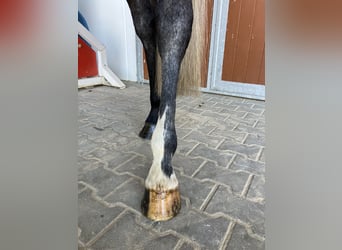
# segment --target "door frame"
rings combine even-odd
[[[224,53],[227,27],[228,17],[228,12],[230,0],[215,0],[214,4],[212,26],[211,37],[211,41],[209,61],[208,77],[207,88],[202,89],[205,92],[209,92],[249,98],[261,100],[265,100],[265,85],[244,83],[237,82],[227,81],[222,80],[222,73]]]

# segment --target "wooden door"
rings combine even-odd
[[[264,0],[230,0],[229,3],[228,16],[228,20],[226,28],[226,32],[223,61],[222,74],[222,80],[242,83],[257,84],[265,85],[265,77],[264,73],[265,69],[265,61],[264,57],[265,51],[265,9]]]

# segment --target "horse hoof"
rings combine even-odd
[[[141,138],[150,140],[152,137],[153,132],[156,126],[156,125],[148,123],[145,123],[144,127],[142,129],[139,134],[139,135]]]
[[[158,191],[149,189],[145,189],[145,193],[141,205],[142,212],[145,216],[154,221],[165,221],[171,219],[179,213],[181,207],[181,203],[179,191],[178,186],[176,189],[163,191]]]

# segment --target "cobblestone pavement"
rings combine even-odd
[[[264,187],[265,181],[265,157],[264,153],[265,133],[265,102],[210,94],[203,94],[199,97],[178,97],[176,123],[178,139],[178,148],[173,160],[173,165],[180,184],[182,207],[180,214],[166,222],[152,222],[140,214],[140,203],[144,190],[144,181],[152,161],[152,154],[149,141],[140,139],[137,134],[142,127],[149,109],[149,86],[132,83],[127,83],[127,88],[122,90],[104,86],[79,90],[79,129],[78,133],[79,147],[78,159],[79,177],[78,185],[79,193],[79,249],[162,249],[221,249],[238,250],[245,249],[256,250],[265,248],[265,234],[264,221],[265,199]]]

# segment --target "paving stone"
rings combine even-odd
[[[264,250],[265,248],[265,243],[264,241],[260,241],[256,239],[249,236],[246,230],[242,225],[236,224],[234,227],[231,237],[226,248],[226,250],[242,250],[240,249],[247,250]]]
[[[262,109],[255,109],[248,107],[240,105],[239,105],[238,109],[235,111],[244,111],[258,115],[261,115],[262,114],[264,110]]]
[[[114,151],[113,151],[110,158],[112,159],[108,161],[108,168],[113,169],[114,169],[120,166],[120,165],[133,158],[137,156],[135,154],[131,152],[125,153]]]
[[[102,130],[110,126],[114,121],[110,119],[106,118],[102,115],[91,115],[87,120],[93,128],[100,130]]]
[[[222,107],[212,105],[211,103],[201,102],[199,103],[198,103],[196,108],[199,110],[204,111],[209,111],[218,113],[222,112]],[[223,113],[225,113],[224,111]]]
[[[112,172],[102,168],[103,167],[101,167],[88,171],[79,173],[79,181],[85,182],[93,187],[97,190],[97,195],[101,197],[102,197],[113,191],[115,188],[130,178],[129,176],[121,176],[117,175]]]
[[[206,146],[202,144],[200,144],[189,154],[192,156],[201,156],[213,161],[217,162],[218,165],[224,167],[226,167],[230,162],[234,156],[234,154],[213,149]]]
[[[264,148],[260,156],[259,161],[263,162],[264,164],[265,162],[265,150]]]
[[[149,170],[151,166],[151,161],[148,161],[147,162],[146,157],[140,156],[136,156],[124,164],[120,167],[116,169],[116,172],[124,174],[125,173],[130,173],[143,179],[144,179],[147,177]]]
[[[247,126],[251,126],[252,127],[256,124],[258,120],[256,119],[249,119],[245,118],[237,117],[231,115],[228,119],[228,120],[233,121],[237,122],[235,123],[243,124]]]
[[[239,107],[237,110],[238,110],[242,109],[247,110],[251,109],[254,105],[255,104],[249,103],[247,102],[246,104],[245,100],[241,101],[243,102],[239,101],[234,101],[233,100],[232,105],[235,105]]]
[[[81,137],[83,138],[79,138],[78,143],[78,155],[83,156],[81,155],[85,155],[90,152],[98,148],[99,146],[98,144],[90,140],[89,140],[84,136]]]
[[[92,125],[84,127],[80,128],[79,127],[79,131],[87,135],[87,139],[90,141],[103,141],[105,140],[110,141],[115,139],[118,135],[112,131],[109,127],[107,127],[101,130],[102,129],[97,129]],[[79,145],[82,146],[84,145]]]
[[[218,183],[224,184],[230,187],[234,193],[241,193],[249,176],[249,174],[242,172],[231,171],[218,166],[217,166],[211,162],[207,162],[195,176],[195,178],[203,180],[212,180]]]
[[[143,181],[133,178],[130,179],[130,180],[123,185],[116,189],[114,193],[108,196],[105,200],[110,203],[121,202],[134,209],[139,212],[141,211],[140,204],[141,204],[141,200],[143,197],[145,189]]]
[[[177,141],[177,148],[176,153],[178,153],[184,155],[185,155],[191,150],[198,144],[198,142],[190,141],[186,141],[182,139],[177,139],[178,143]]]
[[[184,137],[192,131],[192,128],[178,128],[176,127],[177,138],[182,138]]]
[[[245,99],[245,101],[243,102],[247,103],[251,103],[257,105],[259,105],[265,107],[265,101],[250,99]]]
[[[80,193],[85,190],[86,186],[84,184],[80,183],[78,183],[78,193]]]
[[[248,134],[245,141],[244,140],[244,144],[253,145],[257,145],[264,146],[265,144],[265,137],[258,134]]]
[[[188,112],[195,113],[199,114],[203,112],[203,109],[200,109],[198,105],[196,106],[185,106],[185,105],[181,107],[177,110],[182,110]]]
[[[229,113],[223,113],[222,111],[220,112],[215,112],[207,110],[200,114],[203,115],[201,116],[213,118],[219,120],[223,120],[229,116]]]
[[[182,208],[180,214],[179,214],[171,220],[161,223],[155,224],[154,229],[163,232],[170,230],[176,231],[180,234],[186,237],[196,244],[200,245],[201,249],[217,249],[220,244],[221,240],[226,232],[230,221],[224,217],[212,218],[203,214],[201,214],[192,210]]]
[[[207,135],[212,131],[217,128],[215,127],[217,126],[212,125],[209,123],[206,123],[202,124],[198,129],[197,127],[197,131]]]
[[[180,192],[181,196],[188,198],[192,207],[199,209],[206,198],[215,184],[208,182],[202,182],[198,180],[189,177],[183,176],[179,173],[175,172],[178,179],[180,187]]]
[[[265,134],[265,130],[263,129],[262,129],[255,127],[248,126],[244,124],[239,124],[238,126],[234,128],[234,131],[239,132],[244,132],[252,134],[258,134],[262,136],[266,135]]]
[[[89,241],[94,237],[123,211],[123,208],[119,207],[114,207],[110,208],[106,207],[91,197],[91,190],[88,189],[79,194],[78,201],[78,223],[80,230],[81,228],[81,233],[79,238],[83,243],[87,243]]]
[[[257,234],[264,237],[265,233],[264,222],[264,209],[265,205],[248,200],[235,195],[228,189],[220,185],[219,187],[211,200],[208,205],[205,211],[211,214],[214,214],[220,212],[227,214],[227,215],[240,220],[252,226],[252,230]]]
[[[192,176],[192,175],[200,166],[204,161],[204,159],[200,158],[196,158],[188,156],[185,156],[181,154],[176,153],[173,158],[172,161],[172,166],[179,170],[187,176]]]
[[[217,107],[221,108],[224,112],[229,113],[232,111],[235,111],[238,107],[238,106],[233,104],[231,103],[233,102],[229,101],[225,103],[224,102],[222,103],[220,102],[216,102],[215,107]]]
[[[139,154],[145,157],[146,159],[151,161],[152,163],[152,152],[151,145],[149,140],[144,140],[139,138],[138,140],[134,141],[129,145],[126,146],[121,149],[122,152],[126,152],[132,154],[132,153],[137,154]]]
[[[246,133],[242,132],[244,133],[233,131],[230,130],[234,128],[233,126],[229,129],[219,129],[217,128],[210,133],[210,135],[214,136],[218,136],[226,138],[226,140],[236,143],[242,143],[246,135]]]
[[[264,176],[254,176],[250,187],[247,194],[247,198],[255,202],[265,203],[265,190],[264,188],[265,184],[265,180]]]
[[[136,249],[141,249],[141,245],[147,244],[155,239],[157,235],[153,232],[148,230],[141,226],[136,223],[136,215],[131,212],[126,212],[123,216],[119,218],[107,232],[89,248],[94,250],[115,249],[119,250]]]
[[[155,238],[144,242],[141,247],[141,249],[148,250],[162,250],[160,249],[167,250],[171,250],[175,247],[179,240],[180,239],[172,235],[165,235],[167,236],[157,237]]]
[[[243,156],[237,155],[234,159],[233,163],[229,166],[229,169],[234,170],[241,170],[249,172],[253,174],[260,175],[265,173],[265,163],[260,162],[249,159],[248,158]]]
[[[98,161],[100,160],[94,159],[86,159],[82,157],[79,156],[78,159],[78,163],[77,161],[78,167],[78,172],[81,173],[82,173],[99,168],[100,167],[104,167],[105,165],[105,163]]]
[[[265,121],[265,117],[263,116],[258,115],[251,113],[246,113],[248,114],[244,117],[247,119],[253,119]]]
[[[265,102],[261,101],[256,103],[255,103],[253,107],[251,108],[256,109],[265,109]]]
[[[182,139],[189,141],[202,142],[200,143],[205,144],[209,147],[215,148],[219,143],[223,140],[222,137],[212,136],[203,134],[197,131],[194,131],[192,132],[184,138]]]
[[[180,250],[195,250],[195,247],[192,245],[186,242],[185,241],[179,249]]]
[[[101,161],[106,161],[106,162],[116,158],[124,153],[120,152],[119,152],[115,150],[113,146],[107,143],[98,143],[99,147],[98,147],[94,150],[86,154],[84,157],[89,158],[97,158],[103,160]],[[129,155],[132,157],[132,154]]]
[[[235,153],[242,154],[253,160],[257,160],[259,153],[260,152],[262,148],[260,146],[256,145],[249,145],[233,143],[231,141],[225,140],[219,147],[218,149],[221,150],[227,150],[231,151]]]
[[[185,113],[187,112],[181,113],[179,112],[177,117],[176,115],[176,124],[182,125],[182,128],[186,128],[185,127],[193,129],[197,129],[199,128],[209,120],[211,118],[205,117],[202,116],[202,115],[190,113]]]
[[[265,126],[266,126],[264,121],[259,120],[256,125],[255,128],[263,130],[265,130]]]
[[[79,151],[78,155],[80,203],[83,213],[79,220],[81,230],[79,248],[100,250],[123,249],[174,249],[176,245],[178,249],[218,249],[223,242],[230,220],[223,216],[218,217],[217,211],[237,220],[227,249],[261,249],[260,242],[246,232],[246,226],[258,235],[264,237],[264,217],[265,195],[264,191],[265,153],[264,145],[265,127],[264,102],[204,93],[199,98],[189,97],[177,97],[176,125],[178,138],[178,147],[172,161],[180,186],[182,207],[179,215],[166,222],[154,222],[140,214],[140,203],[144,190],[144,181],[152,162],[151,141],[139,139],[138,134],[142,127],[149,111],[149,86],[127,82],[127,89],[120,90],[105,86],[101,86],[79,91],[79,128],[78,135]],[[239,196],[251,173],[253,178],[245,199]],[[114,207],[110,209],[100,202],[96,201],[97,197],[103,199]],[[91,191],[87,186],[94,187],[96,199],[91,197]],[[97,239],[92,246],[83,245],[91,239]],[[259,146],[261,150],[256,156],[254,150]],[[99,231],[103,232],[97,238],[93,238]],[[217,190],[213,190],[214,185],[219,185]],[[203,204],[205,211],[199,209]]]

